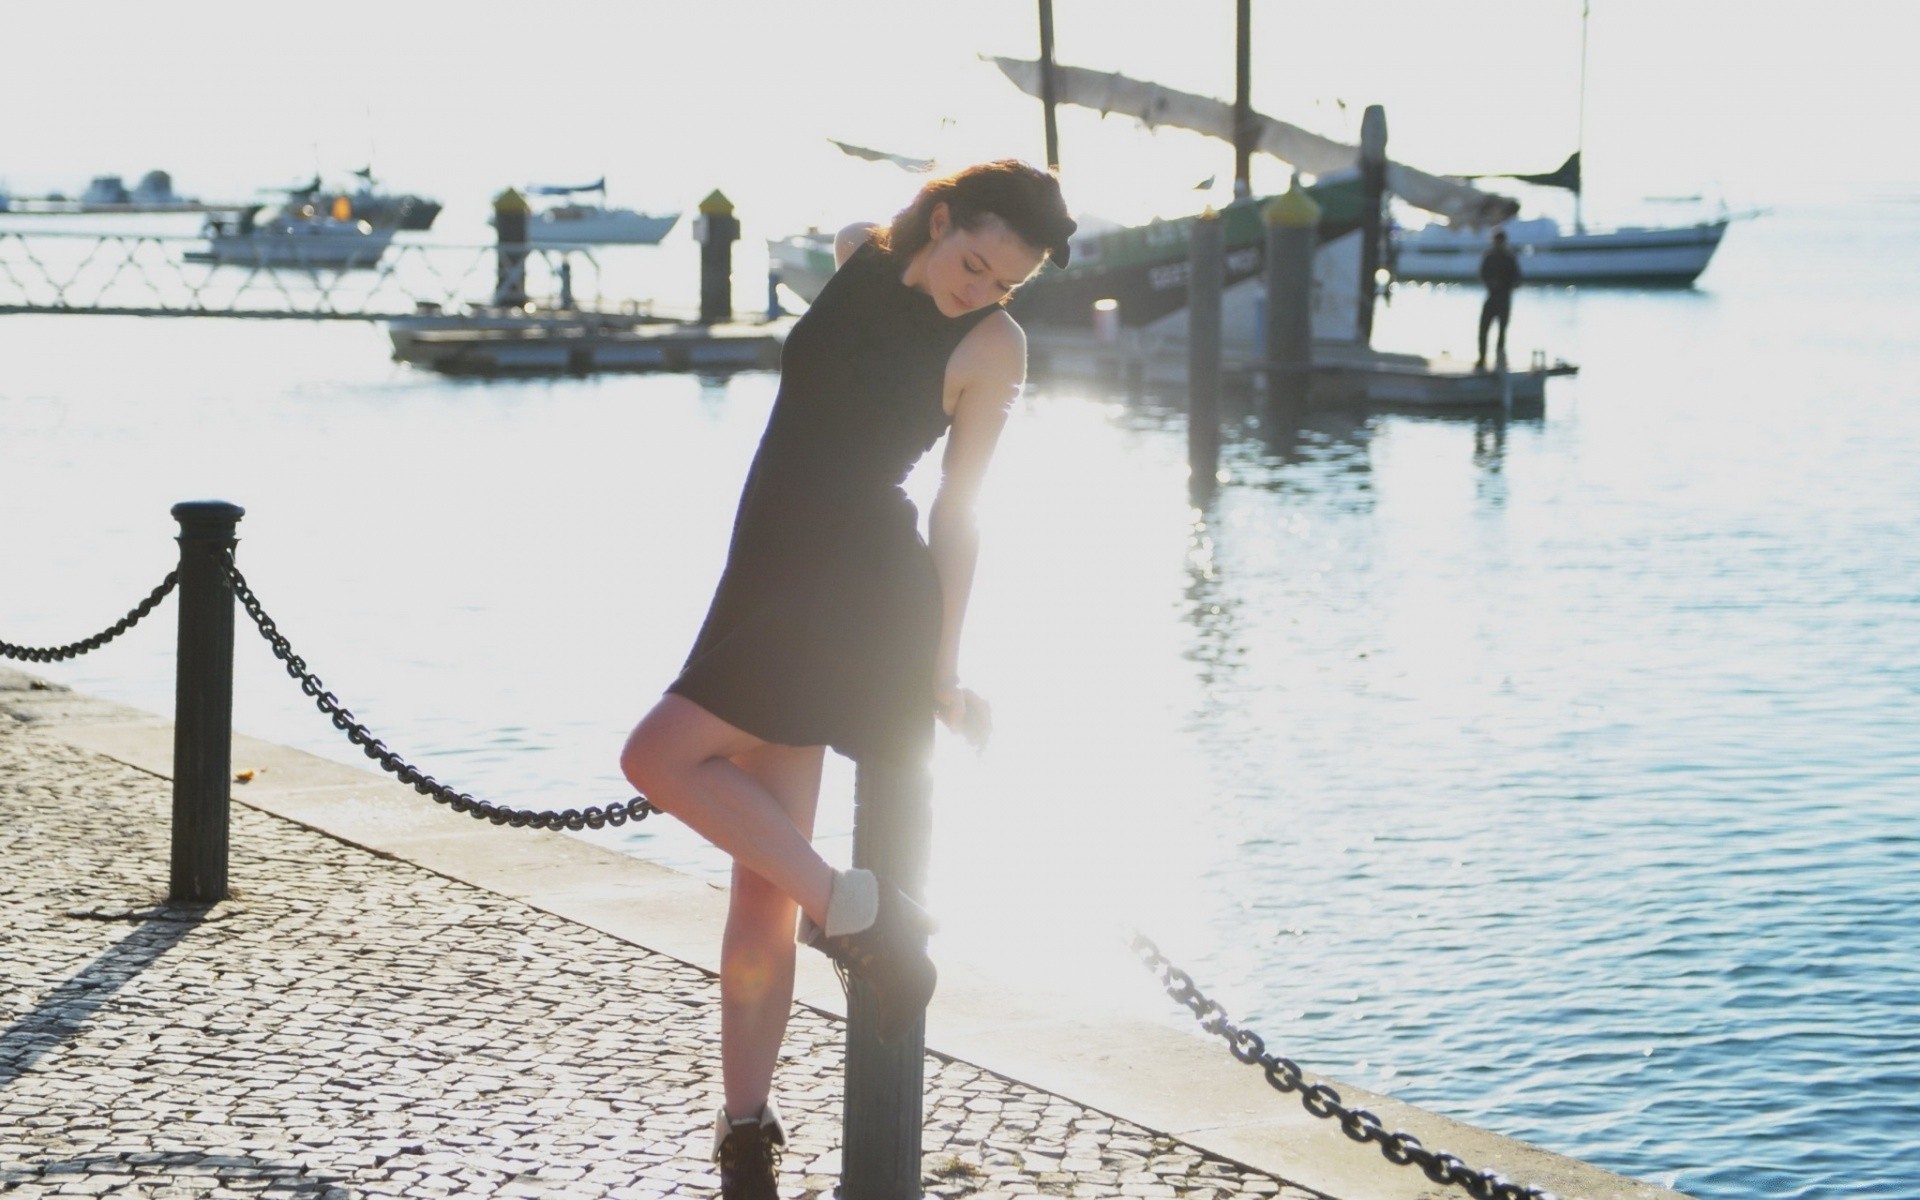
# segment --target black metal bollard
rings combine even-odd
[[[1222,306],[1225,273],[1223,220],[1210,206],[1192,224],[1190,241],[1188,415],[1189,492],[1198,500],[1211,493],[1216,484],[1220,443],[1219,397],[1221,380]]]
[[[917,1200],[921,1195],[922,1126],[924,1118],[924,1015],[894,1045],[881,1045],[876,1034],[876,1015],[865,987],[851,988],[847,1028],[841,1200]],[[905,757],[893,760],[861,760],[856,773],[853,864],[870,870],[917,901],[923,900],[931,836],[931,778],[924,758]]]
[[[244,509],[221,500],[178,503],[170,511],[180,526],[179,602],[174,759],[173,818],[169,900],[176,903],[211,904],[227,898],[231,762],[232,664],[234,636],[233,597],[223,561],[236,544],[235,527]]]
[[[701,295],[699,323],[705,325],[727,322],[732,319],[731,272],[732,244],[740,238],[740,223],[735,216],[733,203],[717,189],[700,202],[695,234],[702,247],[701,262]]]

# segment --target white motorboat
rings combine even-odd
[[[811,305],[836,269],[834,235],[815,228],[805,232],[767,241],[770,270],[780,283]]]
[[[208,246],[186,252],[186,261],[248,267],[288,267],[313,270],[344,270],[375,267],[393,239],[393,229],[376,229],[365,220],[338,220],[300,210],[279,212],[263,220],[256,219],[257,208],[210,217],[203,232]]]
[[[1520,264],[1523,283],[1552,284],[1587,283],[1691,285],[1707,266],[1728,225],[1729,216],[1685,226],[1566,230],[1551,218],[1510,221],[1501,225]],[[1478,281],[1480,260],[1490,246],[1491,231],[1432,224],[1411,231],[1395,231],[1389,253],[1389,268],[1396,279],[1407,281]]]

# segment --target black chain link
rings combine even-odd
[[[443,784],[404,761],[355,718],[293,652],[229,556],[223,564],[231,589],[300,688],[350,741],[404,783],[456,812],[516,828],[583,830],[616,826],[646,818],[659,810],[641,795],[620,804],[547,812],[508,808],[480,800]]]
[[[126,632],[150,613],[177,586],[178,574],[177,570],[170,572],[160,584],[125,616],[109,628],[86,639],[58,647],[46,648],[19,646],[0,640],[0,657],[32,662],[53,662],[67,660],[100,648]]]
[[[1192,977],[1169,962],[1150,939],[1136,932],[1131,939],[1131,948],[1175,1000],[1188,1008],[1206,1031],[1223,1039],[1240,1062],[1261,1067],[1269,1083],[1278,1091],[1298,1093],[1302,1106],[1316,1117],[1336,1120],[1347,1136],[1360,1143],[1375,1143],[1384,1157],[1395,1164],[1418,1166],[1434,1183],[1459,1186],[1479,1200],[1556,1200],[1553,1192],[1515,1184],[1494,1173],[1473,1169],[1455,1155],[1427,1149],[1413,1134],[1387,1131],[1379,1117],[1366,1109],[1346,1107],[1336,1089],[1322,1083],[1307,1084],[1302,1067],[1269,1051],[1258,1034],[1234,1025],[1221,1005],[1200,993]]]

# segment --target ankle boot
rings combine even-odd
[[[847,990],[855,978],[867,986],[876,1002],[879,1041],[888,1044],[897,1042],[915,1018],[924,1010],[937,984],[937,970],[924,948],[924,938],[936,927],[933,918],[897,888],[882,884],[876,919],[864,930],[831,936],[810,920],[802,919],[799,941],[821,951],[833,960]]]
[[[723,1108],[717,1112],[713,1158],[720,1168],[722,1200],[778,1200],[777,1167],[787,1139],[775,1103],[769,1098],[758,1116],[730,1119]]]

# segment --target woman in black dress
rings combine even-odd
[[[979,545],[971,511],[989,459],[1025,378],[1025,335],[1000,306],[1049,259],[1064,267],[1074,226],[1051,174],[1005,159],[929,183],[887,229],[851,225],[836,238],[837,271],[786,340],[778,395],[743,491],[726,568],[684,671],[630,735],[621,759],[625,776],[652,801],[735,859],[721,970],[724,1107],[715,1128],[725,1196],[773,1195],[773,1161],[784,1138],[768,1089],[791,1003],[796,905],[802,938],[873,988],[883,1038],[895,1037],[931,997],[936,974],[921,941],[931,922],[910,900],[863,869],[835,871],[810,844],[825,748],[856,757],[923,753],[934,713],[948,726],[980,739],[989,725],[986,702],[959,682],[960,635]],[[915,463],[945,433],[942,481],[922,542],[917,512],[900,487]]]

